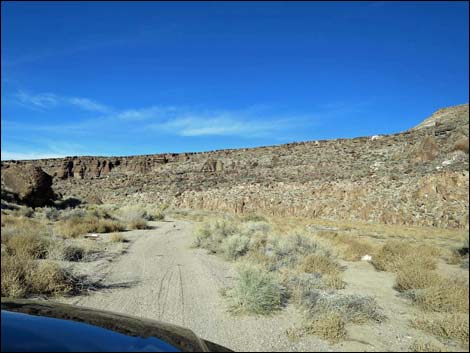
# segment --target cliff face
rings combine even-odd
[[[86,198],[97,194],[104,202],[163,202],[182,207],[192,207],[239,212],[264,212],[275,215],[297,215],[335,219],[361,220],[393,224],[421,225],[451,228],[468,228],[469,165],[468,146],[468,104],[440,110],[415,128],[400,134],[305,142],[249,149],[225,150],[203,153],[172,154],[125,157],[76,157],[16,162],[38,166],[54,177],[54,189],[64,195]]]

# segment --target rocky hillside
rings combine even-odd
[[[469,124],[469,105],[465,104],[440,110],[414,128],[402,133],[349,139],[322,140],[248,149],[224,150],[202,153],[168,154],[122,157],[73,157],[32,161],[2,162],[2,180],[5,168],[15,164],[31,164],[41,168],[54,178],[53,190],[64,195],[86,199],[97,195],[105,202],[162,202],[181,207],[203,208],[239,212],[262,212],[274,215],[296,215],[335,219],[360,220],[392,224],[421,225],[448,228],[468,228],[469,166],[468,144]]]

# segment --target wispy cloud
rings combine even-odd
[[[89,111],[95,112],[106,113],[111,111],[111,108],[107,106],[91,100],[86,98],[81,98],[75,97],[73,98],[69,98],[65,99],[68,103],[76,106],[82,109]]]
[[[32,95],[27,93],[24,91],[19,91],[16,96],[19,100],[21,102],[25,105],[29,105],[33,107],[45,108],[49,108],[57,106],[59,99],[55,94],[49,93],[44,93]]]
[[[296,124],[294,119],[272,119],[269,121],[258,121],[251,117],[234,115],[229,113],[225,113],[211,117],[197,115],[190,115],[187,117],[179,118],[163,123],[155,124],[151,124],[150,127],[155,130],[163,130],[168,133],[177,135],[190,137],[199,136],[228,136],[251,137],[260,137],[267,136],[285,129],[294,127]]]
[[[28,126],[6,120],[6,126],[52,132],[66,130],[70,133],[92,134],[104,128],[110,131],[116,126],[122,130],[143,133],[148,132],[186,137],[209,136],[267,137],[272,136],[278,137],[284,132],[306,124],[318,124],[318,120],[313,117],[292,113],[283,114],[275,113],[270,106],[256,105],[242,109],[223,110],[215,109],[203,109],[199,107],[155,106],[133,109],[113,110],[109,107],[87,98],[67,98],[51,93],[32,95],[21,92],[20,96],[24,102],[28,102],[35,107],[48,108],[60,104],[67,104],[100,114],[92,118],[71,122],[50,125],[46,124]]]
[[[110,107],[87,98],[79,97],[70,97],[60,96],[53,93],[44,93],[32,94],[20,89],[15,96],[22,105],[34,109],[38,108],[45,109],[51,109],[63,105],[75,106],[83,110],[101,113],[108,113],[112,111]]]

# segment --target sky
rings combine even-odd
[[[400,132],[411,128],[440,108],[469,102],[469,2],[118,2],[1,2],[1,159],[31,159],[82,155],[121,156],[144,154],[199,151],[272,145],[300,141],[356,137]]]

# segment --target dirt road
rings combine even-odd
[[[205,250],[191,248],[193,223],[179,220],[170,221],[154,223],[155,229],[126,232],[125,235],[131,242],[127,252],[108,265],[96,267],[92,277],[102,277],[106,286],[111,288],[63,300],[68,303],[176,324],[190,329],[203,338],[237,351],[407,351],[413,338],[422,337],[423,333],[410,328],[408,324],[416,309],[411,306],[393,290],[394,274],[375,271],[369,263],[344,263],[346,270],[343,277],[347,284],[343,293],[369,295],[375,298],[389,319],[383,324],[348,325],[349,337],[333,346],[313,336],[304,336],[292,342],[286,334],[286,330],[301,326],[302,314],[292,305],[271,316],[234,316],[227,312],[226,303],[219,293],[220,289],[232,285],[236,274],[233,264],[213,255],[208,255]],[[424,336],[427,341],[431,338]]]
[[[126,253],[108,266],[104,275],[106,285],[111,285],[130,283],[129,288],[117,288],[101,291],[65,300],[69,303],[172,323],[191,329],[199,336],[237,351],[294,351],[327,350],[328,346],[320,341],[309,337],[297,342],[290,342],[286,335],[286,330],[301,321],[301,314],[292,306],[280,313],[269,317],[260,317],[246,316],[234,317],[227,312],[224,300],[218,290],[231,284],[235,275],[233,265],[215,256],[208,255],[205,250],[191,248],[192,234],[192,223],[173,219],[172,221],[155,223],[156,228],[151,230],[127,232],[126,236],[133,242]]]

